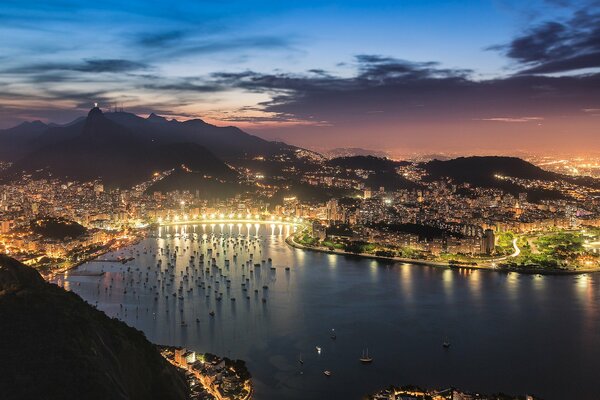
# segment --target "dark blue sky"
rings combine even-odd
[[[433,145],[487,147],[498,142],[496,135],[529,135],[523,144],[527,148],[545,138],[555,147],[561,135],[575,132],[582,142],[592,140],[593,127],[600,121],[600,90],[597,73],[600,66],[600,8],[597,0],[492,0],[462,1],[420,0],[323,2],[319,1],[0,1],[0,128],[30,119],[66,122],[84,113],[95,100],[105,107],[118,103],[140,115],[152,111],[179,118],[199,117],[216,124],[235,124],[263,136],[314,147],[330,147],[336,144],[415,149]],[[489,137],[475,146],[473,141],[482,139],[482,132]],[[373,146],[371,133],[382,139]]]

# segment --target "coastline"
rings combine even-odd
[[[295,241],[295,236],[298,232],[288,236],[285,240],[286,244],[294,248],[305,250],[337,255],[366,258],[384,261],[388,261],[435,267],[439,268],[456,269],[461,269],[482,270],[508,273],[512,272],[530,275],[577,275],[600,272],[600,268],[584,270],[563,270],[557,269],[547,270],[532,268],[520,268],[508,267],[500,268],[486,265],[452,264],[445,262],[420,259],[412,259],[397,257],[378,256],[373,254],[363,253],[351,253],[341,250],[332,250],[325,248],[305,246]]]
[[[414,259],[398,257],[388,257],[365,253],[351,253],[341,250],[331,250],[326,248],[306,246],[295,241],[295,237],[299,232],[289,234],[285,239],[286,244],[294,248],[307,251],[312,251],[342,256],[357,257],[383,261],[404,263],[448,269],[461,269],[482,270],[498,272],[513,272],[531,275],[577,275],[600,272],[600,268],[592,269],[567,270],[557,269],[518,268],[510,267],[499,268],[488,265],[479,264],[475,265],[465,264],[451,264],[447,262],[421,259]],[[47,280],[50,280],[57,275],[64,274],[77,268],[88,261],[96,259],[101,256],[112,251],[119,250],[109,246],[93,256],[87,257],[59,271],[41,275]],[[118,248],[131,246],[136,244],[148,237],[146,231],[142,231],[131,243]]]
[[[74,270],[83,264],[92,260],[94,260],[112,251],[115,251],[125,247],[132,246],[137,244],[148,237],[145,230],[138,235],[129,243],[125,245],[115,248],[108,246],[100,250],[96,253],[67,266],[58,271],[51,271],[48,273],[39,273],[45,280],[49,282],[53,280],[57,276],[66,274],[70,271]]]

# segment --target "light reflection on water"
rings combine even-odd
[[[63,284],[112,316],[116,316],[146,333],[149,339],[157,343],[171,344],[247,360],[255,382],[257,399],[311,399],[340,398],[359,399],[366,393],[393,383],[443,387],[453,386],[488,392],[534,393],[546,399],[572,398],[573,392],[581,399],[596,398],[595,375],[600,366],[600,347],[597,275],[565,276],[544,276],[444,269],[302,251],[288,247],[284,241],[290,226],[218,225],[161,227],[159,231],[161,238],[147,240],[133,247],[135,260],[127,264],[86,263],[80,269],[90,271],[106,271],[102,277],[69,275]],[[228,289],[216,269],[211,270],[210,289],[195,287],[182,302],[173,296],[193,251],[205,252],[210,245],[174,236],[187,232],[209,239],[222,231],[250,239],[260,233],[265,241],[254,249],[253,243],[233,261],[234,250],[218,248],[212,255],[232,283]],[[181,249],[176,262],[175,282],[155,299],[157,261],[152,254],[168,244]],[[372,365],[361,365],[357,359],[366,346],[375,359]],[[447,337],[452,341],[451,349],[445,352],[440,343]],[[267,262],[258,269],[251,266],[272,257],[274,271]],[[224,300],[216,301],[214,291],[218,285]],[[125,252],[102,256],[107,259],[130,254]],[[334,372],[330,379],[322,375],[325,368]],[[336,341],[329,338],[332,327],[337,332]],[[247,293],[240,284],[249,278]],[[223,266],[225,257],[230,260],[229,270]],[[300,353],[305,362],[302,366],[296,361]],[[316,354],[315,345],[323,348],[322,355]],[[163,271],[168,261],[166,254],[163,258]],[[215,309],[214,319],[207,314]]]

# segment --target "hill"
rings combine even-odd
[[[86,233],[87,231],[85,227],[76,222],[61,218],[56,218],[44,217],[46,218],[41,218],[31,221],[30,225],[30,229],[34,232],[43,236],[44,237],[54,239],[64,240],[69,237],[76,238]]]
[[[150,186],[146,191],[147,193],[160,192],[169,192],[177,190],[187,190],[193,193],[197,192],[200,198],[211,200],[214,199],[223,199],[235,196],[237,194],[244,193],[252,188],[241,184],[233,180],[224,180],[207,177],[202,173],[187,171],[182,169],[178,169],[168,176]]]
[[[159,354],[155,346],[148,341],[142,333],[92,307],[75,294],[51,284],[46,283],[36,271],[4,255],[0,255],[0,318],[3,322],[0,331],[0,352],[2,359],[0,366],[0,392],[5,400],[20,399],[69,399],[175,400],[188,399],[188,390],[184,377]]]
[[[363,180],[366,187],[373,189],[378,189],[382,187],[389,191],[393,191],[401,189],[411,189],[420,187],[417,183],[408,180],[396,172],[396,168],[410,163],[403,161],[395,161],[387,158],[368,155],[366,156],[360,156],[342,157],[330,159],[327,164],[332,167],[336,167],[342,169],[350,177],[356,178],[354,171],[359,170],[370,171],[369,176]]]
[[[489,185],[496,181],[495,175],[499,175],[525,179],[532,179],[549,181],[563,179],[562,175],[552,172],[544,170],[522,159],[514,157],[488,156],[474,156],[472,157],[462,157],[444,161],[434,160],[424,164],[426,171],[432,176],[437,178],[445,176],[453,179],[459,182],[466,182],[482,186]]]
[[[16,161],[28,152],[27,148],[37,139],[47,131],[49,126],[39,121],[34,121],[32,122],[25,122],[12,128],[0,130],[0,160],[11,161]]]
[[[479,187],[499,189],[515,195],[521,192],[527,192],[530,201],[535,201],[547,199],[560,199],[566,196],[557,190],[541,189],[527,189],[514,183],[496,177],[503,176],[523,179],[547,181],[554,181],[563,180],[572,181],[571,177],[544,170],[524,160],[514,157],[490,156],[474,156],[472,157],[462,157],[445,161],[435,160],[420,165],[429,173],[429,179],[439,179],[445,177],[449,178],[458,183],[467,183]]]

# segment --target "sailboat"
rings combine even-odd
[[[373,358],[369,356],[368,349],[367,347],[366,352],[366,354],[364,350],[359,360],[363,363],[371,363],[373,360]]]

